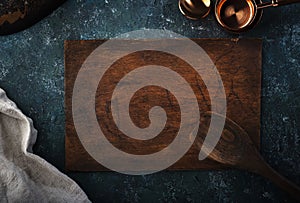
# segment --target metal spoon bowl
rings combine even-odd
[[[205,18],[209,13],[211,9],[211,4],[210,0],[179,0],[178,6],[182,14],[188,18],[193,20],[197,20],[203,18]]]

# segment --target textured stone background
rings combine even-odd
[[[84,39],[109,38],[125,32],[143,28],[152,28],[167,29],[192,38],[248,37],[263,38],[263,76],[262,109],[262,154],[269,164],[282,174],[300,185],[300,47],[300,23],[299,19],[300,5],[296,5],[265,10],[262,22],[254,30],[239,36],[227,33],[218,26],[212,13],[206,19],[199,21],[189,21],[179,13],[176,0],[124,0],[120,1],[106,0],[97,1],[93,0],[77,1],[70,0],[48,17],[29,29],[13,35],[0,37],[0,86],[6,90],[10,98],[14,100],[26,115],[30,116],[39,132],[38,139],[34,152],[44,158],[62,171],[64,171],[64,73],[63,40],[68,39]],[[275,202],[292,201],[287,195],[264,178],[243,171],[230,170],[224,171],[162,172],[156,174],[144,176],[126,176],[112,172],[96,173],[66,173],[78,183],[93,201],[113,201],[136,202],[140,201],[155,202],[180,202]]]

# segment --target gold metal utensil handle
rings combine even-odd
[[[295,3],[300,3],[300,0],[273,0],[270,2],[262,3],[258,5],[257,4],[257,9],[260,9],[268,7],[275,7],[280,6],[287,5]]]

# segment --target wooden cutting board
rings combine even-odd
[[[110,104],[110,96],[113,90],[111,87],[127,72],[129,67],[138,67],[151,64],[155,61],[157,65],[161,65],[167,67],[172,67],[180,72],[189,83],[196,94],[198,102],[201,112],[210,111],[210,99],[206,87],[201,79],[197,74],[187,70],[186,64],[180,59],[172,55],[160,52],[150,51],[143,51],[134,53],[126,56],[119,60],[108,70],[112,70],[107,73],[108,77],[100,82],[96,95],[96,112],[99,124],[107,139],[116,147],[128,153],[135,154],[150,154],[158,151],[166,147],[174,138],[174,134],[180,123],[178,116],[180,113],[179,105],[174,96],[173,96],[163,89],[156,86],[152,86],[137,92],[132,100],[130,114],[134,123],[140,127],[146,127],[149,123],[147,118],[149,110],[152,106],[157,105],[162,106],[167,113],[169,123],[167,122],[165,129],[156,137],[150,140],[142,141],[133,140],[120,132],[115,125],[111,116],[111,112],[106,112],[105,105]],[[261,86],[261,67],[262,43],[260,39],[192,39],[204,49],[215,64],[221,76],[225,89],[227,100],[227,116],[246,130],[257,147],[260,148],[260,108]],[[106,40],[81,40],[79,41],[65,41],[65,102],[66,124],[65,150],[66,154],[66,170],[71,171],[102,171],[109,170],[97,162],[89,155],[80,142],[75,129],[72,116],[72,95],[74,83],[79,70],[89,54]],[[168,169],[173,170],[221,169],[226,167],[209,159],[199,161],[198,156],[200,149],[194,144],[186,154],[177,162]],[[161,64],[157,64],[158,60]],[[100,91],[107,91],[104,93]]]

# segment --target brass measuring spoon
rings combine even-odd
[[[265,177],[269,179],[278,186],[293,196],[296,200],[300,201],[300,188],[296,185],[288,180],[284,177],[278,173],[265,162],[252,141],[246,131],[233,121],[226,117],[224,129],[222,133],[221,138],[218,143],[208,157],[211,159],[228,166],[236,168],[250,171]],[[203,114],[202,113],[198,135],[195,141],[198,146],[206,153],[205,151],[211,148],[209,145],[203,146],[204,140],[205,137],[201,136],[207,134],[206,132],[209,127],[212,114],[219,117],[223,117],[224,116],[211,112],[207,112]]]
[[[211,1],[209,0],[179,0],[179,4],[178,2],[179,8],[180,10],[183,15],[190,19],[196,20],[199,19],[206,17],[209,13],[211,9]]]
[[[300,0],[273,0],[269,2],[257,4],[254,0],[238,0],[240,1],[232,0],[218,0],[215,5],[215,15],[218,22],[222,27],[230,31],[235,32],[240,32],[248,30],[248,28],[254,20],[257,14],[258,10],[269,7],[274,7],[296,3],[300,3]]]

